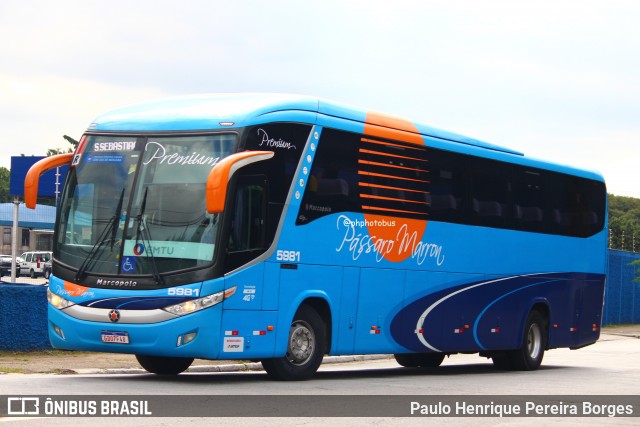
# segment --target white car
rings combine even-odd
[[[20,257],[20,275],[28,275],[32,278],[43,275],[44,273],[44,267],[46,262],[51,260],[52,256],[52,252],[46,251],[35,251],[31,252],[25,252]]]

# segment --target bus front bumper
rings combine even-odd
[[[111,321],[106,316],[104,322],[83,320],[71,316],[61,310],[48,305],[48,329],[50,341],[53,347],[58,349],[137,354],[173,357],[187,357],[213,359],[218,358],[222,307],[218,305],[187,315],[155,323],[121,323]]]

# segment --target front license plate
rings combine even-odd
[[[102,342],[106,343],[129,344],[129,336],[127,332],[106,331],[102,331],[101,334]]]

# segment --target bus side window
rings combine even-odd
[[[509,228],[512,226],[510,208],[510,188],[511,186],[509,165],[495,161],[477,158],[473,160],[472,165],[470,193],[471,224],[483,226],[503,228]]]
[[[468,157],[457,153],[453,153],[441,150],[433,149],[428,151],[429,167],[431,171],[430,180],[431,180],[429,193],[430,211],[430,219],[438,221],[458,223],[464,223],[466,219],[466,196],[468,161]]]
[[[313,164],[311,168],[309,181],[304,193],[297,220],[295,225],[303,225],[322,217],[340,212],[362,212],[358,188],[359,179],[357,150],[362,136],[358,134],[332,129],[325,129],[322,133]]]
[[[518,167],[514,167],[514,190],[513,194],[514,204],[513,210],[515,223],[514,228],[521,230],[535,232],[547,232],[549,228],[545,222],[545,218],[549,217],[547,206],[548,194],[550,190],[545,186],[546,180],[546,175],[543,171],[532,168]]]

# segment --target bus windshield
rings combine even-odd
[[[87,273],[132,275],[153,275],[157,277],[162,273],[206,266],[212,262],[219,218],[206,212],[205,185],[209,172],[218,161],[234,151],[237,137],[234,133],[209,135],[161,136],[122,136],[88,135],[80,154],[76,156],[69,175],[61,204],[56,245],[59,261],[78,270],[78,276]]]

